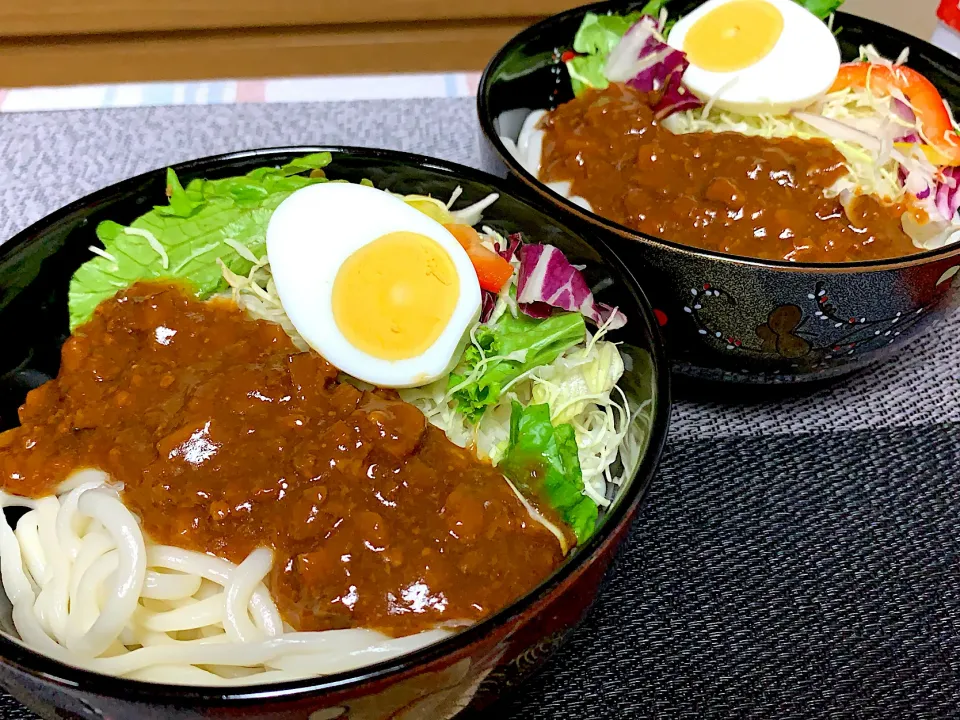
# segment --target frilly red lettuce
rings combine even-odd
[[[906,212],[900,217],[904,232],[908,235],[917,247],[929,250],[936,249],[958,241],[960,234],[960,219],[957,214],[960,209],[960,167],[946,167],[940,169],[936,178],[929,180],[918,177],[920,173],[901,172],[905,189],[913,193],[919,202],[920,209],[925,210],[928,216],[921,220],[911,212]]]
[[[654,107],[656,119],[662,119],[676,112],[701,106],[701,101],[682,85],[682,77],[689,64],[683,52],[669,46],[664,39],[665,28],[654,15],[661,13],[663,2],[658,1],[647,4],[642,11],[644,15],[631,14],[627,16],[586,14],[573,43],[573,52],[565,53],[564,59],[576,94],[580,94],[584,87],[606,88],[609,82],[623,82],[642,92],[652,93],[660,97]]]
[[[898,170],[898,176],[902,187],[915,196],[917,200],[925,200],[931,195],[931,188],[927,180],[923,178],[921,174],[916,172],[912,173],[901,165]]]
[[[578,312],[598,325],[612,330],[626,325],[627,317],[617,309],[596,301],[582,274],[567,259],[559,249],[551,245],[527,244],[519,249],[520,265],[517,300],[523,310],[532,316],[537,317],[530,310],[539,313],[545,305],[564,310]]]
[[[942,169],[943,179],[936,184],[935,203],[938,211],[945,220],[952,221],[960,208],[960,167],[948,167]]]
[[[702,107],[703,103],[680,82],[683,73],[670,75],[660,98],[654,108],[656,120],[661,120],[677,112]]]
[[[701,106],[702,102],[682,85],[682,77],[689,64],[685,53],[668,45],[660,34],[658,21],[651,16],[643,16],[629,28],[608,57],[603,71],[606,78],[612,82],[623,82],[639,91],[658,94],[660,98],[654,106],[655,115],[659,120],[676,112]]]
[[[481,290],[482,296],[481,311],[479,319],[480,323],[486,323],[491,317],[496,306],[497,300],[497,295],[489,291]]]
[[[534,302],[530,303],[518,303],[519,309],[525,314],[535,319],[544,319],[550,316],[554,309],[552,306],[544,302]]]
[[[957,214],[960,209],[960,167],[945,167],[940,169],[936,177],[932,179],[918,172],[912,172],[901,166],[899,173],[901,185],[919,201],[923,201],[923,207],[931,214],[932,220],[936,221],[938,215],[941,220],[952,223],[957,218]]]
[[[498,243],[497,251],[500,256],[509,262],[512,262],[518,250],[522,243],[522,233],[512,233],[506,239],[506,245],[501,248]]]

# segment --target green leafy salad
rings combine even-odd
[[[505,237],[481,221],[480,212],[496,200],[496,195],[459,210],[453,209],[459,190],[449,202],[422,195],[396,196],[448,228],[467,251],[483,290],[483,310],[450,374],[423,386],[398,390],[402,398],[416,406],[457,445],[474,448],[478,456],[497,466],[528,511],[556,535],[565,552],[588,539],[596,528],[601,509],[610,504],[618,484],[631,474],[643,453],[651,414],[650,401],[633,407],[617,383],[624,374],[624,359],[618,347],[604,337],[628,321],[618,310],[596,302],[578,267],[571,264],[559,249],[512,235]],[[195,179],[184,188],[173,169],[167,170],[167,204],[158,206],[124,226],[112,221],[101,222],[95,231],[103,246],[90,248],[96,255],[77,270],[70,283],[69,310],[72,330],[89,320],[98,304],[140,280],[177,280],[194,290],[199,299],[228,295],[251,316],[280,324],[301,350],[309,347],[284,310],[274,283],[266,250],[267,227],[274,210],[297,189],[330,181],[323,170],[332,160],[328,152],[302,157],[280,167],[261,167],[241,176],[211,180]]]
[[[187,281],[203,298],[227,287],[221,269],[221,263],[233,272],[246,274],[259,257],[265,255],[265,231],[273,210],[295,190],[326,179],[303,174],[318,171],[331,161],[330,153],[320,153],[301,158],[280,168],[259,168],[243,176],[212,180],[195,180],[183,189],[173,169],[167,171],[168,205],[158,206],[126,226],[110,221],[100,223],[95,231],[104,249],[90,248],[99,256],[81,266],[71,280],[69,294],[70,325],[72,329],[89,319],[98,304],[139,280],[171,278]]]
[[[587,12],[573,40],[572,52],[565,54],[564,58],[575,94],[579,95],[587,87],[604,89],[610,84],[604,72],[609,56],[630,28],[644,16],[660,19],[658,30],[663,39],[668,38],[671,30],[680,16],[668,17],[667,13],[670,4],[668,0],[649,0],[640,10],[623,15],[600,15]],[[821,19],[826,19],[842,5],[844,0],[793,0]]]

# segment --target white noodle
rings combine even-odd
[[[190,597],[196,594],[203,581],[202,577],[195,575],[184,575],[158,572],[153,570],[148,570],[146,574],[143,588],[140,597],[159,600],[177,600]]]
[[[516,143],[505,137],[501,138],[508,150],[526,171],[535,177],[539,179],[542,163],[542,147],[544,132],[538,128],[539,121],[546,114],[546,110],[535,110],[527,117],[522,126]],[[584,197],[571,195],[571,184],[567,182],[550,182],[544,184],[558,194],[586,210],[593,212],[591,204]]]
[[[102,523],[115,541],[118,554],[118,565],[115,575],[115,585],[97,619],[88,631],[67,646],[75,652],[95,656],[104,652],[117,637],[136,609],[146,570],[146,555],[143,537],[135,518],[114,493],[100,487],[83,493],[78,502],[78,510]]]
[[[257,629],[247,613],[247,607],[255,591],[269,571],[273,562],[273,553],[269,550],[262,547],[251,552],[235,571],[225,589],[224,610],[224,625],[228,638],[234,642],[249,642],[266,639],[265,634]]]
[[[348,670],[398,656],[446,638],[453,630],[444,627],[397,639],[366,629],[301,632],[286,631],[276,607],[263,582],[273,563],[272,550],[255,549],[239,566],[217,557],[172,547],[146,544],[137,519],[124,507],[105,473],[86,470],[62,484],[60,497],[49,496],[36,501],[0,493],[0,507],[22,506],[29,509],[13,531],[5,517],[0,521],[0,581],[13,606],[13,621],[23,643],[62,662],[93,671],[147,681],[199,685],[236,685],[280,681]]]

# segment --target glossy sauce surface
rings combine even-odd
[[[572,182],[572,193],[588,200],[597,214],[644,233],[694,247],[757,258],[803,262],[849,262],[898,257],[919,252],[900,225],[901,208],[884,205],[872,196],[856,196],[845,211],[838,198],[826,198],[823,191],[846,174],[841,153],[825,140],[755,138],[731,132],[674,134],[655,120],[647,95],[614,83],[604,90],[591,90],[551,111],[540,123],[545,132],[540,180]]]
[[[143,529],[154,541],[211,553],[238,562],[259,545],[276,550],[270,585],[286,621],[301,631],[365,626],[400,636],[452,620],[476,620],[500,609],[541,582],[562,560],[557,540],[531,518],[497,471],[456,446],[392,391],[363,392],[337,380],[337,370],[316,353],[299,353],[278,325],[249,319],[229,301],[199,302],[172,286],[138,284],[108,302],[63,345],[60,375],[30,393],[20,411],[21,426],[0,434],[0,485],[8,492],[36,497],[49,494],[76,469],[96,466],[124,484],[122,501],[143,520]]]

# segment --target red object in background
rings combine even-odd
[[[943,22],[951,27],[955,30],[960,31],[960,0],[941,0],[937,12],[937,17]]]

